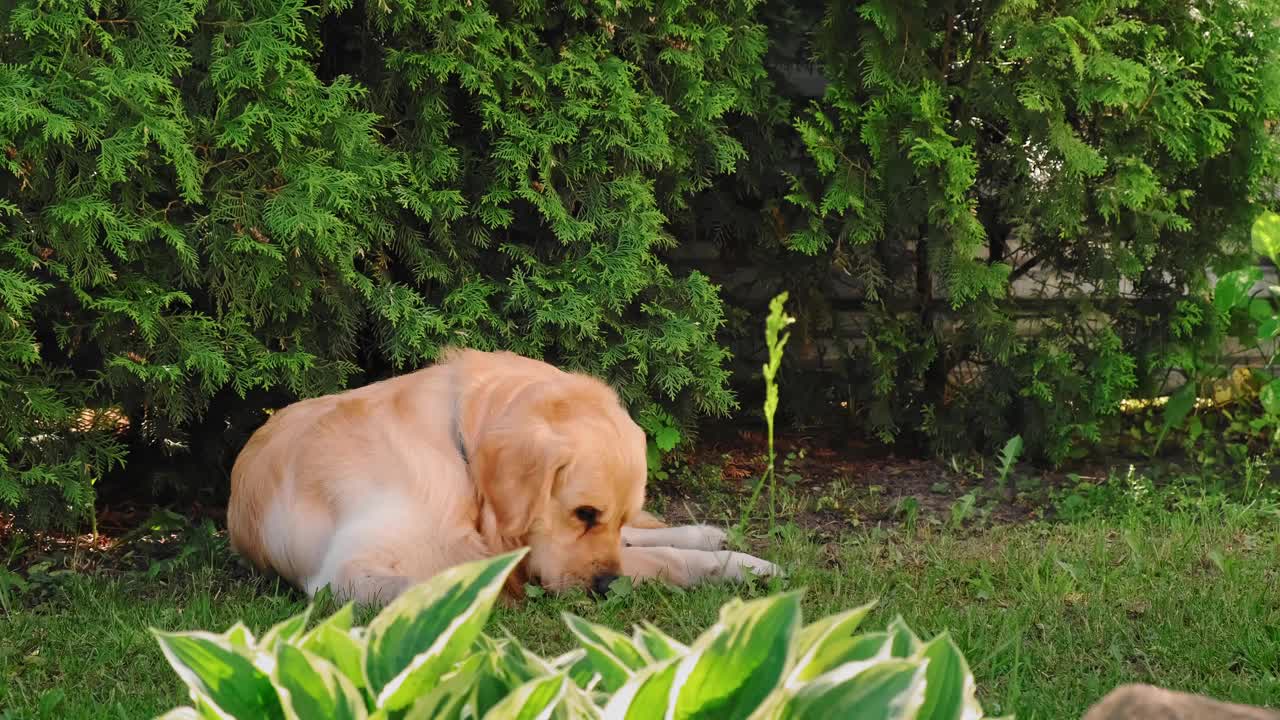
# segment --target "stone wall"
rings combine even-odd
[[[830,336],[794,340],[788,352],[788,362],[798,368],[819,371],[831,369],[859,351],[865,343],[864,334],[867,323],[863,294],[858,284],[840,270],[832,268],[825,286],[824,298],[832,311]],[[1144,303],[1133,291],[1132,282],[1122,281],[1116,293],[1103,294],[1089,284],[1038,266],[1012,282],[1009,295],[1020,330],[1030,337],[1042,328],[1043,320],[1065,303],[1090,302],[1102,307]],[[763,268],[726,261],[713,241],[699,240],[683,243],[670,257],[673,268],[682,273],[697,268],[723,287],[724,296],[743,306],[757,310],[754,316],[762,323],[763,311],[771,297],[784,288],[763,280],[771,274]],[[746,366],[757,367],[764,357],[762,327],[760,332],[750,332],[733,346],[735,354]],[[1257,347],[1243,347],[1234,343],[1224,350],[1232,364],[1260,368],[1265,356]],[[1263,279],[1251,290],[1258,296],[1280,298],[1274,291],[1280,284],[1280,277],[1275,266],[1263,261]],[[944,328],[951,320],[944,293],[940,293],[938,317]],[[960,367],[956,374],[962,378],[974,368]],[[1010,257],[1017,257],[1016,248],[1011,248]],[[1180,378],[1174,376],[1173,383],[1180,384]],[[1211,285],[1217,280],[1210,274]],[[1269,352],[1274,344],[1262,350]]]
[[[744,368],[757,374],[765,353],[762,336],[763,311],[772,295],[787,288],[763,282],[762,268],[726,261],[717,245],[710,240],[681,238],[680,246],[669,255],[674,271],[701,270],[722,286],[724,296],[755,311],[759,329],[747,333],[732,346],[736,357]],[[833,267],[825,284],[824,299],[833,312],[830,337],[793,338],[787,362],[803,369],[824,371],[856,354],[865,343],[864,332],[867,325],[862,290],[854,279]],[[1009,296],[1014,305],[1019,328],[1027,335],[1035,334],[1051,311],[1061,308],[1062,303],[1089,301],[1103,306],[1143,302],[1133,294],[1132,282],[1123,281],[1115,294],[1101,295],[1095,287],[1036,266],[1013,281]],[[794,60],[805,56],[799,37],[790,45],[783,44],[771,51],[771,65],[787,86],[786,92],[800,102],[821,97],[829,82],[813,66]],[[1256,348],[1233,345],[1224,349],[1232,363],[1253,367],[1261,366],[1264,355]],[[1263,279],[1252,289],[1255,294],[1280,298],[1272,289],[1280,285],[1276,266],[1263,261]],[[950,321],[944,293],[940,293],[938,317],[942,324]],[[1019,253],[1015,243],[1008,243],[1007,255],[1017,267]],[[907,247],[907,259],[913,259],[915,249]],[[958,374],[964,376],[966,368],[958,368]],[[935,277],[934,288],[941,287]]]

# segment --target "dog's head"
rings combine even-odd
[[[554,377],[529,384],[489,409],[486,425],[477,434],[472,473],[481,500],[481,531],[500,545],[531,547],[523,570],[526,577],[553,592],[577,585],[603,592],[621,573],[621,529],[628,519],[642,510],[647,475],[644,432],[630,419],[614,392],[598,379],[558,372]]]

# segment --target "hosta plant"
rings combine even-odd
[[[308,629],[311,609],[274,626],[258,638],[239,622],[225,633],[153,631],[165,655],[189,689],[192,705],[171,710],[164,718],[401,718],[407,719],[496,718],[904,718],[966,720],[983,717],[972,674],[961,652],[946,633],[924,643],[899,618],[881,632],[857,632],[871,604],[803,625],[798,591],[748,601],[734,600],[722,607],[718,621],[688,646],[646,623],[627,635],[566,613],[565,619],[580,647],[556,658],[543,658],[529,651],[510,633],[495,638],[482,632],[504,581],[526,550],[454,568],[410,590],[384,608],[366,627],[354,627],[351,604]]]

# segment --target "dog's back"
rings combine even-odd
[[[424,407],[432,406],[431,397],[444,391],[438,366],[333,395],[299,401],[276,412],[251,438],[238,456],[231,472],[231,494],[227,517],[231,547],[261,570],[271,569],[301,588],[320,570],[340,524],[353,513],[383,497],[389,505],[407,508],[427,492],[457,494],[446,486],[460,470],[450,471],[447,419],[424,415],[416,400],[425,398]],[[404,448],[441,455],[428,466],[438,470],[431,478],[408,477],[404,471]],[[417,442],[404,442],[405,436],[413,436]],[[429,521],[429,508],[420,513]]]

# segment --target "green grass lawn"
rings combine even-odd
[[[1133,498],[1122,490],[1106,496],[1094,514],[1070,523],[1030,522],[955,528],[944,520],[885,530],[863,527],[821,540],[806,527],[785,526],[762,553],[791,569],[791,576],[770,586],[709,586],[685,592],[649,585],[599,602],[580,595],[535,598],[494,618],[542,655],[552,655],[570,646],[558,615],[564,609],[619,628],[646,618],[686,642],[714,620],[718,607],[734,594],[759,595],[784,587],[804,587],[807,619],[880,598],[880,607],[864,627],[882,626],[899,613],[924,637],[949,629],[971,662],[987,711],[1027,718],[1078,718],[1087,707],[1119,683],[1141,681],[1251,704],[1280,704],[1280,515],[1272,503],[1227,501],[1220,495]],[[0,617],[0,718],[144,718],[186,701],[183,692],[146,628],[222,630],[240,618],[256,632],[302,608],[298,594],[245,573],[229,556],[220,538],[205,538],[181,560],[150,573],[95,570],[33,580],[25,591],[7,588]]]

